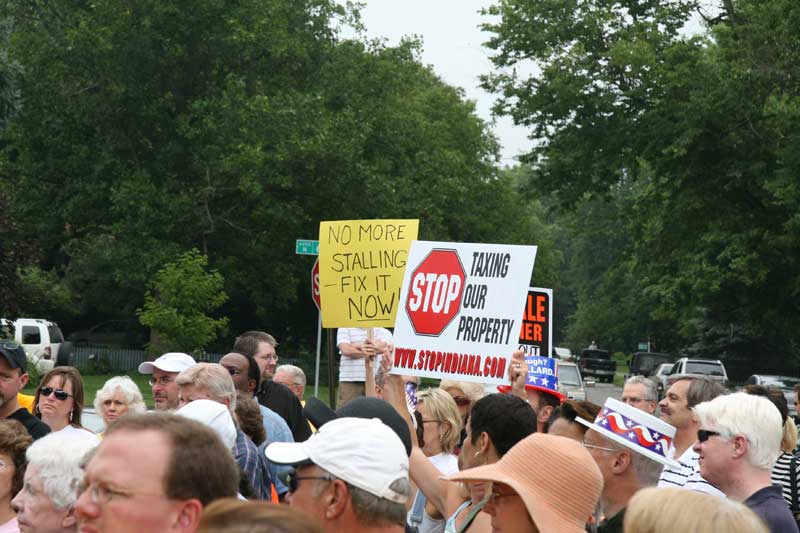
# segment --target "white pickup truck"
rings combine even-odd
[[[12,338],[23,347],[30,362],[34,364],[40,373],[46,373],[55,366],[74,365],[74,356],[71,343],[65,342],[62,332],[56,323],[44,319],[20,318],[12,321],[5,319],[0,319],[1,338]]]

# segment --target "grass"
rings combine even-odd
[[[153,406],[152,391],[148,381],[150,376],[139,374],[136,370],[123,373],[118,373],[103,375],[96,375],[82,374],[84,385],[84,396],[86,405],[91,406],[98,390],[104,385],[107,380],[115,376],[126,375],[130,377],[137,385],[143,396],[146,405],[150,408]],[[319,390],[319,399],[329,406],[328,387],[320,385]],[[38,384],[31,380],[26,388],[21,391],[25,394],[33,395]],[[307,399],[314,395],[314,386],[311,382],[306,388],[304,397]]]

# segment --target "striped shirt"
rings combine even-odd
[[[721,497],[725,497],[724,493],[712,485],[700,475],[699,456],[690,446],[680,457],[677,462],[679,463],[679,467],[665,466],[660,476],[657,487],[677,487]],[[675,454],[675,448],[671,447],[668,453],[668,458],[673,459]]]
[[[340,359],[339,382],[364,382],[366,378],[365,369],[365,363],[363,358],[352,358],[342,354]],[[364,328],[339,328],[337,332],[337,347],[343,343],[353,344],[365,341],[367,338],[367,330]],[[382,340],[388,343],[393,342],[392,332],[384,328],[373,328],[373,341]],[[374,365],[376,371],[378,365]]]
[[[781,487],[783,497],[791,507],[792,501],[790,466],[792,454],[783,451],[776,461],[771,472],[771,482]],[[795,470],[800,480],[800,461],[798,461]]]

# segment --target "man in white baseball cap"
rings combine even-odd
[[[164,354],[152,362],[141,363],[138,369],[141,374],[153,374],[149,381],[151,387],[155,406],[155,410],[164,411],[178,409],[178,387],[175,380],[179,373],[195,365],[196,361],[188,354],[176,352],[171,352]]]
[[[410,491],[408,476],[408,458],[403,443],[394,431],[377,419],[340,418],[326,423],[308,441],[297,443],[272,443],[266,449],[266,457],[274,463],[294,465],[296,470],[288,478],[289,492],[287,498],[288,504],[313,517],[328,532],[403,532],[406,516],[406,504]]]

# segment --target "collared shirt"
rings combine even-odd
[[[677,467],[665,466],[659,478],[657,487],[676,487],[721,497],[725,497],[724,493],[704,479],[700,474],[699,456],[690,446],[680,457],[677,461],[680,465]],[[673,445],[668,452],[668,458],[674,459],[675,449]]]
[[[267,500],[271,500],[271,492],[272,484],[269,469],[269,464],[264,454],[260,454],[258,449],[252,441],[241,429],[237,428],[236,442],[234,448],[234,455],[239,466],[256,494],[258,499]]]
[[[268,438],[257,448],[262,456],[267,445],[272,442],[294,442],[293,436],[288,426],[284,420],[272,410],[262,405],[259,405],[262,415],[264,427]],[[277,493],[281,496],[288,492],[288,487],[284,484],[282,480],[288,472],[292,470],[292,467],[283,466],[268,461],[271,478],[275,486]]]
[[[743,503],[764,521],[768,527],[771,533],[797,533],[798,527],[791,513],[787,504],[782,495],[781,488],[777,485],[770,485],[759,490],[746,499]]]
[[[599,524],[597,530],[598,533],[623,533],[623,527],[624,517],[626,509],[624,508],[615,515]]]

